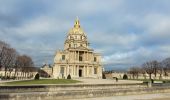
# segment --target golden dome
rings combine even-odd
[[[71,35],[76,34],[85,35],[84,31],[83,30],[80,25],[80,20],[79,22],[78,16],[75,21],[74,27],[70,29],[71,30],[67,33]]]

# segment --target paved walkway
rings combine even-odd
[[[73,99],[76,100],[170,100],[170,93],[159,93],[157,94],[148,94],[134,95],[119,96],[104,97],[91,98],[77,99]]]
[[[82,82],[76,83],[73,84],[124,84],[137,83],[142,83],[143,81],[127,80],[118,80],[118,82],[115,81],[117,80],[111,79],[85,79],[81,78],[83,79],[74,79]],[[20,80],[2,80],[4,81],[0,80],[0,84],[6,82],[18,81],[22,81]]]
[[[127,80],[118,80],[118,82],[115,81],[117,80],[111,79],[75,79],[83,82],[79,83],[75,83],[78,84],[124,84],[137,83],[141,83],[144,81]]]

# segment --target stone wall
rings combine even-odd
[[[153,87],[149,88],[147,84],[141,83],[143,84],[98,84],[76,85],[43,85],[37,86],[39,85],[29,86],[0,86],[0,97],[1,99],[10,100],[33,100],[47,100],[66,99],[85,98],[90,97],[112,96],[117,95],[139,94],[144,93],[151,93],[166,92],[170,92],[170,84],[154,84]]]
[[[131,74],[129,74],[121,72],[112,72],[110,73],[104,73],[107,79],[114,79],[112,78],[116,77],[120,79],[122,79],[124,74],[127,74],[128,75],[128,79],[133,79],[133,75]],[[155,75],[151,74],[153,75],[151,75],[152,79],[170,79],[170,73],[168,73],[168,76],[161,75],[163,76],[161,78],[159,74],[156,75],[156,78]],[[138,76],[135,76],[134,79],[149,79],[149,75],[147,74],[138,74]]]

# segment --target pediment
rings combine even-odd
[[[80,46],[74,49],[80,49],[83,50],[81,49],[85,50],[89,50],[89,49],[83,46]]]

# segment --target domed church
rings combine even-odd
[[[58,50],[55,55],[54,61],[53,72],[53,77],[56,78],[67,78],[68,74],[69,75],[71,76],[71,78],[102,78],[102,69],[101,60],[101,56],[99,53],[95,53],[94,50],[89,47],[89,43],[86,35],[82,28],[81,28],[79,19],[77,18],[75,21],[74,27],[68,32],[64,45],[64,50]]]

